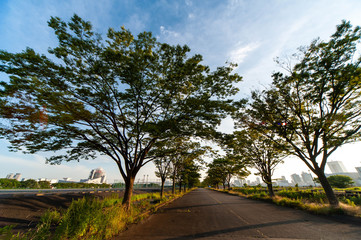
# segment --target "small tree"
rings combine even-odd
[[[312,42],[310,46],[301,49],[300,62],[292,68],[287,68],[291,71],[286,75],[277,72],[273,76],[273,84],[271,88],[262,92],[253,92],[251,105],[241,121],[248,121],[246,115],[250,116],[251,121],[258,120],[254,127],[272,139],[270,132],[285,140],[288,153],[299,157],[307,166],[313,172],[317,175],[331,205],[338,206],[338,201],[324,173],[328,157],[344,144],[360,140],[361,118],[361,70],[360,65],[361,59],[356,56],[356,47],[361,37],[361,31],[360,27],[353,28],[349,22],[343,21],[337,28],[336,32],[332,35],[330,41],[324,42],[318,39]]]
[[[179,179],[180,189],[183,184],[183,188],[185,192],[186,190],[196,186],[200,184],[200,180],[199,179],[201,176],[199,172],[201,169],[202,168],[198,165],[196,163],[195,159],[191,160],[193,161],[188,161],[184,162],[180,172],[179,175]]]
[[[171,161],[166,157],[160,157],[153,161],[157,169],[155,173],[157,177],[159,177],[161,180],[161,191],[160,195],[162,199],[164,192],[164,188],[165,182],[170,173],[171,169]]]
[[[283,162],[283,158],[285,157],[285,153],[280,149],[279,144],[275,144],[274,140],[272,140],[251,128],[246,129],[248,130],[238,131],[234,132],[230,137],[230,140],[228,146],[233,149],[233,152],[241,156],[247,164],[249,166],[257,169],[258,173],[261,177],[263,181],[267,186],[270,197],[274,197],[274,194],[272,182],[272,177],[275,169],[278,164]]]
[[[230,183],[232,177],[238,175],[238,174],[247,172],[245,168],[246,168],[245,162],[240,158],[234,155],[228,154],[223,157],[218,158],[214,159],[212,163],[210,165],[209,163],[209,168],[208,173],[210,177],[214,179],[215,182],[221,180],[221,181],[225,190],[226,185],[229,190],[231,188]]]
[[[346,188],[352,186],[352,185],[354,182],[351,177],[343,175],[334,175],[327,177],[327,178],[329,182],[332,187],[341,188]]]
[[[30,179],[20,182],[20,186],[21,188],[32,189],[38,189],[39,187],[39,185],[37,181],[33,179]]]
[[[219,68],[211,73],[208,67],[201,64],[202,59],[200,55],[189,56],[189,46],[173,46],[157,42],[150,32],[143,32],[134,37],[125,27],[117,31],[109,27],[106,40],[92,30],[92,25],[76,15],[67,23],[56,17],[52,17],[48,23],[53,28],[58,39],[59,45],[49,50],[52,58],[37,53],[29,48],[19,54],[0,51],[0,71],[10,75],[10,82],[1,82],[0,116],[10,121],[10,126],[2,126],[0,134],[11,142],[13,150],[24,150],[29,153],[44,151],[56,152],[46,161],[52,164],[59,164],[63,161],[97,158],[99,154],[107,156],[117,164],[126,186],[123,200],[123,204],[129,208],[135,178],[140,169],[155,158],[149,152],[157,141],[165,141],[175,136],[209,135],[226,114],[230,100],[225,99],[237,92],[237,88],[233,87],[233,83],[242,80],[237,74],[231,74],[234,65]]]

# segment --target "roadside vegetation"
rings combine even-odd
[[[18,181],[14,179],[9,179],[1,178],[0,181],[0,189],[48,189],[55,188],[59,189],[78,188],[108,188],[112,187],[112,185],[103,183],[104,184],[86,183],[81,183],[77,182],[71,183],[54,183],[52,184],[48,181],[37,181],[33,179],[29,179],[24,181]]]
[[[14,234],[12,230],[13,226],[7,226],[0,229],[0,239],[22,240],[61,239],[109,239],[114,236],[125,230],[129,224],[135,223],[141,220],[150,213],[157,210],[161,206],[185,194],[186,192],[171,194],[166,192],[161,199],[160,193],[151,193],[132,195],[132,207],[128,210],[122,203],[123,199],[115,195],[101,200],[101,199],[90,197],[85,197],[81,199],[74,200],[68,208],[64,210],[49,210],[43,214],[36,228],[30,230],[24,233],[20,233]]]
[[[322,188],[308,188],[288,187],[286,188],[274,187],[274,197],[270,197],[266,188],[258,186],[251,187],[247,187],[235,188],[228,190],[213,189],[218,191],[227,192],[231,194],[242,196],[251,199],[262,200],[274,203],[281,206],[285,206],[308,211],[315,214],[330,215],[334,214],[349,215],[359,217],[361,217],[361,188],[359,187],[340,189],[334,189],[340,203],[338,207],[333,206],[329,204],[327,196]]]

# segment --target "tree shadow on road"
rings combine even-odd
[[[282,221],[266,223],[262,224],[249,225],[238,227],[213,231],[206,232],[202,233],[194,234],[183,236],[173,238],[169,238],[166,240],[182,240],[187,239],[204,238],[218,235],[223,234],[247,230],[274,226],[286,224],[290,224],[304,222],[304,220],[302,219],[298,219],[296,220]]]

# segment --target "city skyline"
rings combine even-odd
[[[91,21],[97,32],[106,33],[108,26],[117,29],[123,25],[135,34],[144,31],[151,31],[159,41],[174,44],[188,44],[193,54],[198,53],[204,56],[204,63],[210,66],[212,70],[216,67],[231,61],[238,64],[236,72],[243,76],[244,81],[239,84],[240,91],[236,99],[250,96],[250,90],[261,89],[270,84],[272,72],[282,70],[273,60],[277,57],[284,57],[296,52],[298,47],[309,44],[314,38],[328,39],[342,19],[350,20],[352,24],[361,26],[361,17],[358,11],[361,7],[361,1],[275,1],[193,1],[138,1],[52,1],[16,1],[0,1],[0,13],[3,20],[0,24],[0,48],[12,52],[19,52],[28,47],[45,54],[49,46],[56,46],[56,40],[52,31],[47,25],[50,16],[58,16],[66,21],[75,13],[86,20]],[[5,177],[9,173],[21,172],[24,177],[31,178],[39,177],[46,178],[53,176],[57,178],[69,177],[75,179],[79,175],[86,177],[90,170],[102,166],[107,173],[109,182],[122,178],[116,165],[113,161],[102,156],[93,161],[68,162],[58,166],[45,164],[45,160],[51,153],[40,153],[26,156],[20,152],[9,152],[7,140],[0,140],[0,175]],[[358,151],[361,147],[361,143],[343,146],[331,156],[329,160],[342,161],[348,171],[354,171],[354,167],[361,167]],[[302,160],[290,158],[276,168],[274,178],[285,176],[289,179],[291,174],[297,171],[309,172]],[[151,179],[155,179],[154,164],[149,164],[140,170],[136,179],[142,179],[145,174]],[[230,119],[226,119],[219,129],[228,132],[233,130],[233,124]],[[0,80],[6,81],[8,77],[0,73]],[[255,179],[256,175],[249,178]]]

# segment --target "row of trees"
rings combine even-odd
[[[1,179],[0,180],[0,189],[49,189],[52,187],[51,186],[50,182],[46,181],[37,181],[33,179],[29,179],[24,181],[18,181],[15,179],[7,179],[3,178]]]
[[[353,28],[349,22],[343,21],[327,43],[316,38],[309,46],[300,48],[298,53],[293,56],[297,63],[293,65],[291,61],[276,60],[286,71],[274,73],[271,86],[262,91],[252,91],[252,97],[247,105],[242,99],[235,106],[239,109],[232,114],[236,123],[237,131],[223,138],[223,143],[233,151],[234,156],[238,156],[245,165],[255,167],[268,187],[270,195],[273,196],[272,185],[272,175],[275,167],[287,156],[297,156],[316,175],[326,194],[331,205],[338,206],[338,201],[324,172],[327,161],[331,155],[342,145],[360,140],[361,116],[361,59],[357,54],[357,45],[360,41],[361,35],[360,27]],[[210,168],[208,177],[213,176]]]
[[[58,47],[48,49],[50,56],[42,55],[29,48],[19,54],[0,50],[0,71],[9,75],[9,81],[0,83],[0,114],[3,119],[0,128],[0,134],[12,144],[12,150],[21,150],[27,153],[50,151],[56,154],[46,160],[52,164],[59,164],[63,161],[90,159],[104,155],[113,160],[118,167],[126,185],[123,204],[129,208],[135,178],[140,169],[149,162],[156,160],[159,176],[163,179],[173,170],[173,181],[190,184],[189,173],[198,168],[194,161],[203,150],[185,152],[177,142],[189,143],[191,138],[215,138],[216,127],[227,114],[232,114],[238,128],[236,133],[222,137],[220,142],[227,147],[227,156],[214,161],[208,173],[218,176],[216,169],[221,167],[225,170],[220,182],[228,184],[233,171],[241,166],[251,165],[257,168],[262,178],[267,184],[272,196],[272,174],[276,165],[286,156],[294,155],[301,159],[319,179],[331,204],[339,205],[324,172],[328,157],[344,144],[358,140],[360,136],[360,106],[361,70],[359,66],[361,59],[355,56],[361,33],[360,27],[353,28],[349,22],[342,22],[328,43],[317,39],[295,55],[298,63],[293,66],[287,62],[278,61],[287,71],[274,73],[272,86],[262,91],[254,91],[248,105],[243,99],[234,104],[230,98],[239,90],[233,85],[242,80],[240,76],[232,73],[234,65],[222,66],[211,72],[209,67],[201,64],[202,59],[200,55],[189,56],[190,49],[186,46],[174,46],[158,42],[149,31],[134,36],[123,27],[118,32],[110,27],[105,38],[93,31],[90,23],[75,15],[67,23],[53,16],[48,23],[58,37]]]
[[[158,42],[150,32],[143,32],[135,36],[123,27],[118,32],[110,27],[104,40],[100,34],[93,31],[91,24],[75,14],[68,23],[57,17],[52,17],[47,24],[53,29],[58,40],[58,46],[48,49],[49,55],[42,55],[29,48],[20,53],[10,53],[4,50],[0,50],[0,71],[9,76],[9,81],[1,82],[0,101],[0,114],[3,119],[0,129],[0,135],[8,140],[12,145],[12,150],[19,150],[29,153],[44,151],[55,152],[52,157],[46,158],[49,164],[59,164],[63,161],[75,161],[92,159],[103,155],[113,160],[118,167],[126,185],[123,204],[129,208],[135,178],[140,169],[149,162],[162,158],[156,146],[165,146],[176,138],[195,137],[208,138],[213,136],[217,125],[230,111],[232,101],[228,99],[239,90],[233,84],[242,80],[239,75],[231,73],[235,65],[222,66],[211,72],[209,67],[201,64],[203,56],[197,55],[189,56],[190,49],[186,46],[174,46]],[[180,182],[189,184],[192,180],[179,173]],[[177,164],[172,164],[173,171],[188,171],[189,168],[180,169]]]
[[[199,183],[201,164],[203,163],[202,156],[210,149],[206,147],[201,147],[200,143],[193,141],[189,138],[181,137],[177,137],[166,143],[159,143],[154,150],[157,157],[154,161],[156,168],[156,176],[161,179],[161,196],[163,196],[164,190],[164,186],[166,179],[172,179],[172,193],[175,193],[176,184],[178,184],[180,191],[184,185],[184,189],[192,187]]]
[[[24,181],[18,181],[14,179],[9,179],[3,178],[1,179],[0,180],[0,189],[49,189],[53,187],[61,189],[70,188],[108,188],[112,185],[108,184],[104,184],[82,183],[76,183],[78,182],[70,183],[54,183],[52,184],[48,181],[37,181],[33,179],[29,179]]]

